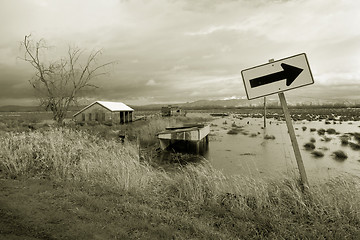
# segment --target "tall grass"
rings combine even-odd
[[[168,172],[151,166],[145,162],[140,162],[136,145],[129,143],[120,144],[115,141],[102,139],[81,131],[62,128],[56,128],[41,132],[37,131],[24,133],[5,133],[0,136],[0,170],[9,177],[44,177],[57,180],[74,181],[83,181],[123,190],[142,195],[155,206],[180,204],[188,214],[201,213],[206,220],[217,226],[221,226],[221,230],[233,237],[272,238],[279,236],[286,239],[299,238],[311,238],[321,235],[331,239],[351,234],[355,236],[360,233],[358,227],[360,223],[360,190],[359,177],[345,176],[331,180],[325,184],[313,185],[308,192],[304,193],[299,185],[297,180],[285,177],[274,180],[265,180],[245,178],[238,176],[228,177],[213,168],[205,161],[200,164],[189,164],[185,166],[181,166],[175,171]],[[154,123],[154,128],[160,123]]]
[[[114,184],[125,189],[146,187],[152,176],[150,169],[146,164],[142,164],[137,160],[139,159],[137,146],[129,143],[120,144],[114,141],[108,141],[86,133],[81,131],[62,128],[48,130],[41,132],[40,131],[24,133],[5,133],[0,138],[0,144],[1,170],[11,177],[22,176],[36,176],[47,177],[55,179],[70,179],[91,181],[106,184]]]
[[[177,122],[176,118],[164,118],[158,117],[152,119],[146,123],[135,130],[134,131],[135,135],[140,137],[140,138],[142,145],[150,145],[154,144],[158,142],[158,139],[156,138],[156,134],[160,132],[165,130],[166,126],[167,127],[173,126],[177,124]]]

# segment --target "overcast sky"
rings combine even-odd
[[[275,60],[306,52],[316,84],[287,92],[288,98],[297,99],[360,99],[360,0],[161,0],[0,0],[0,105],[21,104],[33,104],[34,94],[28,82],[34,73],[29,64],[18,58],[22,56],[20,44],[26,34],[31,34],[34,39],[44,38],[49,45],[54,46],[51,50],[51,56],[65,57],[68,44],[88,50],[102,49],[103,53],[99,59],[100,62],[117,61],[109,70],[109,74],[93,82],[101,87],[87,96],[87,101],[98,100],[121,101],[135,105],[155,103],[187,102],[204,99],[219,99],[242,98],[246,96],[241,76],[241,70],[268,62],[271,58]]]

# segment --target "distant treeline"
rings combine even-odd
[[[241,106],[225,106],[217,105],[195,106],[186,106],[186,104],[176,104],[175,106],[182,108],[184,110],[203,110],[222,109],[226,110],[227,109],[259,109],[265,107],[261,104],[253,104]],[[289,103],[289,108],[296,109],[310,109],[333,108],[360,108],[360,103],[349,104],[347,103],[339,103],[317,104],[293,104]],[[0,112],[43,112],[46,110],[42,107],[38,106],[18,106],[11,105],[7,106],[0,106]],[[145,111],[147,110],[160,111],[162,106],[169,106],[166,104],[155,104],[157,105],[139,106],[130,106],[136,111]],[[280,109],[281,105],[278,103],[270,103],[265,106],[269,109]],[[86,106],[74,106],[69,109],[69,111],[79,111]]]
[[[9,105],[5,106],[0,106],[0,112],[43,112],[47,110],[43,107],[39,106],[20,106],[12,105]],[[77,111],[83,108],[85,106],[74,106],[70,108],[69,111]]]

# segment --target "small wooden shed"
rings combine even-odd
[[[77,112],[73,116],[76,122],[98,122],[102,123],[109,122],[116,124],[121,124],[128,123],[133,121],[133,114],[134,110],[125,104],[120,102],[96,101]]]
[[[166,107],[162,107],[161,109],[161,113],[163,117],[175,116],[179,116],[184,115],[185,117],[186,113],[184,112],[183,112],[181,108],[177,106],[173,106],[169,105]]]

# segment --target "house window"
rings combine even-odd
[[[92,121],[92,113],[89,113],[89,121]]]
[[[82,121],[85,121],[85,113],[82,113]]]
[[[105,121],[105,112],[103,112],[102,115],[102,121]]]
[[[95,114],[95,121],[98,121],[99,119],[99,113],[97,111]]]

